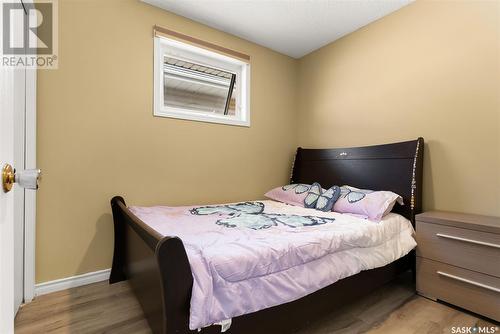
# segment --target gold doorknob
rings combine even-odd
[[[9,192],[12,188],[15,182],[19,186],[26,189],[31,189],[35,190],[38,189],[38,182],[40,178],[41,173],[40,169],[34,169],[22,170],[18,172],[9,164],[5,164],[2,169],[2,184],[4,192]]]
[[[5,164],[2,169],[2,183],[4,192],[8,192],[12,189],[13,185],[15,182],[15,169],[9,164]]]

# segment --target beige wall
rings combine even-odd
[[[365,145],[405,140],[422,136],[426,139],[424,177],[424,209],[452,210],[500,216],[500,35],[499,31],[500,1],[418,1],[301,59],[299,65],[299,128],[298,137],[300,145],[306,147],[334,147]]]
[[[422,135],[426,140],[424,207],[496,215],[500,215],[500,105],[499,2],[417,2],[297,61],[256,45],[133,0],[59,1],[59,70],[38,72],[38,160],[45,175],[39,192],[36,258],[36,281],[41,282],[110,267],[113,243],[109,198],[116,194],[122,194],[129,203],[140,205],[167,204],[174,205],[242,200],[260,197],[270,187],[286,182],[294,149],[299,144],[305,147],[330,147],[364,145],[411,139]],[[252,127],[246,128],[152,117],[153,51],[152,28],[154,23],[250,54],[252,58]]]
[[[295,123],[296,60],[134,0],[88,0],[84,1],[59,1],[59,69],[38,71],[38,162],[44,174],[39,193],[36,256],[36,281],[41,282],[111,267],[113,241],[109,199],[116,194],[122,194],[128,202],[139,205],[204,203],[242,200],[258,198],[269,188],[286,182],[296,142]],[[152,117],[153,89],[153,50],[152,27],[156,24],[250,54],[252,58],[251,111],[252,126],[248,128]]]

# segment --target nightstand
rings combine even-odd
[[[435,211],[420,214],[416,216],[416,234],[417,244],[416,280],[417,292],[421,295],[436,300],[438,299],[488,317],[500,322],[500,218],[458,213]]]

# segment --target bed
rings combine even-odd
[[[122,197],[116,196],[111,201],[115,231],[115,244],[110,283],[128,280],[140,303],[154,333],[196,333],[199,326],[201,333],[220,333],[221,325],[205,326],[214,319],[206,319],[197,322],[193,320],[192,299],[199,298],[200,279],[195,269],[192,245],[196,244],[173,225],[155,225],[153,218],[173,208],[163,207],[152,209],[128,207]],[[389,217],[405,217],[414,226],[415,215],[421,211],[422,188],[423,138],[411,141],[366,147],[338,149],[308,149],[298,148],[291,174],[291,183],[309,183],[318,182],[325,186],[349,184],[360,188],[392,191],[402,196],[406,205],[396,205]],[[415,256],[412,250],[402,257],[396,256],[397,260],[376,263],[342,275],[333,284],[321,285],[314,291],[305,289],[298,299],[276,304],[271,302],[261,309],[262,305],[258,305],[248,313],[229,311],[232,316],[229,333],[291,333],[333,310],[370,292],[393,279],[401,273],[410,269],[414,270]],[[248,201],[245,208],[253,210],[260,205],[269,210],[287,210],[270,201]],[[324,282],[323,271],[304,269],[309,281]],[[232,257],[216,257],[221,253],[215,248],[214,257],[221,263],[230,259],[237,260],[238,251],[226,253],[237,254]],[[330,219],[338,218],[341,222],[340,217],[326,215],[321,222],[326,230]],[[217,220],[218,228],[223,229],[235,223]],[[232,279],[242,274],[233,270],[222,275]],[[185,213],[195,211],[200,207],[180,208]],[[293,214],[307,216],[298,209],[291,208]],[[209,210],[220,210],[220,206],[210,206]],[[251,299],[243,294],[245,290],[241,290],[242,298]],[[258,269],[255,278],[263,274]],[[282,219],[278,224],[287,224]],[[297,283],[297,289],[302,289],[301,285]],[[260,291],[257,284],[256,295]]]

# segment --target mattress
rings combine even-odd
[[[190,263],[193,279],[189,326],[193,330],[226,321],[231,318],[295,300],[314,292],[339,280],[366,270],[384,266],[404,256],[417,245],[413,237],[414,231],[410,221],[399,215],[390,213],[377,223],[346,214],[303,208],[269,200],[204,206],[174,207],[159,206],[153,207],[130,207],[131,211],[144,222],[163,236],[177,236],[182,240]]]

